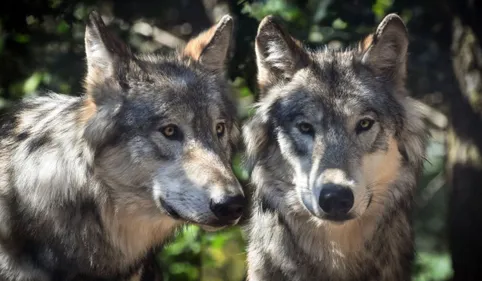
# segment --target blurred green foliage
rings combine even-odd
[[[201,1],[180,1],[170,0],[153,2],[145,1],[73,1],[53,0],[49,1],[20,1],[16,4],[23,9],[15,15],[10,8],[1,9],[0,20],[0,110],[27,96],[36,95],[47,90],[73,95],[82,94],[82,80],[85,69],[83,43],[84,19],[93,6],[110,16],[114,31],[129,42],[136,51],[150,50],[160,53],[172,47],[155,36],[154,26],[182,41],[210,25],[218,15],[216,11],[225,11],[227,6],[238,11],[238,18],[257,23],[266,15],[271,14],[281,17],[292,34],[310,46],[328,45],[335,48],[341,48],[353,43],[372,31],[378,21],[387,13],[393,11],[396,4],[400,13],[409,23],[414,16],[422,14],[403,1],[397,3],[393,0],[353,1],[314,0],[302,1],[275,0],[255,1],[204,1],[204,10],[194,9],[202,6]],[[196,226],[188,226],[159,254],[158,259],[164,270],[165,280],[172,281],[186,280],[235,281],[245,280],[245,239],[240,228],[236,227],[213,233],[205,231]],[[434,137],[428,148],[427,160],[417,197],[416,215],[414,219],[416,235],[417,256],[413,281],[436,281],[447,280],[452,274],[445,233],[446,209],[446,187],[441,179],[444,166],[444,142]],[[242,69],[253,66],[252,51],[238,49],[251,57],[234,60],[235,77],[231,77],[240,109],[239,114],[241,119],[247,118],[252,112],[251,104],[255,101],[254,71],[247,71],[248,75],[241,77]],[[250,44],[242,47],[251,49],[256,30],[247,30],[247,25],[238,27],[238,32]],[[248,176],[241,164],[241,154],[234,157],[233,168],[240,180],[246,181]],[[151,32],[138,32],[134,26],[141,20],[149,25]]]
[[[197,226],[190,225],[186,227],[178,235],[175,240],[166,247],[159,255],[159,261],[164,267],[164,280],[210,280],[214,281],[235,280],[243,280],[245,276],[245,263],[246,255],[244,251],[245,245],[239,226],[216,232],[205,232]]]

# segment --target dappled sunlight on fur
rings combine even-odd
[[[236,111],[225,72],[232,33],[232,17],[226,16],[210,30],[213,36],[194,38],[197,52],[195,62],[182,51],[170,55],[144,54],[132,54],[128,46],[108,30],[98,13],[92,12],[85,33],[87,68],[84,84],[84,96],[78,97],[50,93],[21,101],[15,111],[5,117],[0,138],[0,207],[4,212],[0,212],[0,280],[16,281],[91,280],[136,280],[160,275],[152,266],[156,261],[154,254],[175,232],[179,226],[190,223],[213,229],[238,223],[243,206],[244,195],[230,165],[239,138]],[[224,209],[217,212],[212,206],[212,200],[218,200]],[[227,199],[238,198],[234,212],[228,209],[234,204]],[[215,130],[221,121],[224,129],[221,134]],[[165,133],[166,126],[170,128],[172,134]],[[221,218],[227,212],[230,219]]]
[[[362,280],[409,281],[411,265],[414,255],[410,215],[413,194],[424,156],[426,133],[421,116],[407,96],[404,86],[408,37],[403,22],[398,16],[390,14],[380,23],[375,33],[365,38],[357,48],[338,51],[326,49],[311,51],[298,46],[285,30],[271,18],[262,21],[258,30],[256,50],[261,96],[256,113],[245,125],[243,130],[247,151],[247,163],[252,172],[253,194],[253,210],[247,230],[249,234],[248,255],[248,281],[312,280],[353,281]],[[335,212],[325,204],[328,197],[321,197],[323,191],[325,196],[333,190],[343,191],[344,205]]]

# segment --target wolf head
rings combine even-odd
[[[109,188],[110,196],[115,200],[141,205],[152,213],[145,215],[167,214],[173,218],[206,226],[222,226],[236,223],[241,215],[245,201],[243,192],[231,168],[231,158],[237,142],[239,131],[236,121],[236,109],[229,95],[228,85],[224,75],[232,37],[233,19],[225,15],[217,25],[188,42],[185,49],[170,57],[163,57],[152,55],[134,55],[126,44],[121,41],[107,29],[99,14],[92,12],[85,34],[87,69],[85,85],[87,95],[79,119],[86,126],[83,136],[95,153],[93,169],[98,178]]]
[[[323,50],[309,51],[293,38],[269,15],[260,24],[256,40],[256,50],[260,99],[255,116],[244,127],[248,161],[251,166],[274,155],[272,148],[276,149],[288,165],[296,199],[294,205],[325,221],[343,221],[361,216],[374,199],[381,200],[377,195],[390,194],[384,190],[396,178],[403,159],[412,152],[402,139],[402,133],[406,128],[405,92],[404,87],[408,41],[407,31],[402,19],[393,13],[384,18],[374,33],[359,43],[358,48],[344,51]]]

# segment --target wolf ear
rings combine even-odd
[[[109,31],[105,25],[101,17],[96,11],[91,11],[85,33],[85,45],[87,64],[87,72],[86,83],[87,88],[92,85],[113,77],[116,70],[116,65],[119,60],[131,56],[131,52],[128,46],[124,43],[116,36]]]
[[[277,21],[273,16],[267,16],[260,23],[257,34],[255,48],[257,61],[258,75],[258,82],[261,92],[279,82],[291,79],[296,72],[309,64],[310,60],[308,55],[302,47],[300,42],[291,37],[287,32]]]
[[[408,45],[409,42],[407,29],[402,19],[397,14],[388,14],[378,26],[375,33],[370,35],[360,42],[358,47],[359,51],[362,55],[362,63],[368,66],[374,70],[376,74],[397,81],[404,81],[406,74],[406,65]]]
[[[89,16],[89,20],[86,27],[85,36],[85,44],[87,64],[87,73],[85,81],[85,87],[87,95],[79,117],[81,122],[85,123],[84,137],[92,147],[97,148],[104,142],[112,137],[113,129],[116,125],[114,121],[122,106],[122,98],[118,93],[122,91],[120,83],[117,79],[116,74],[123,65],[123,61],[130,59],[132,55],[128,46],[108,30],[99,14],[94,10]]]
[[[225,68],[233,37],[233,18],[226,14],[218,23],[189,41],[183,51],[183,55],[197,61],[210,70],[223,72]]]

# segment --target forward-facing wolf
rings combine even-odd
[[[138,271],[145,257],[173,233],[174,229],[185,223],[192,223],[210,228],[232,225],[238,221],[245,203],[243,192],[231,169],[230,160],[239,135],[235,116],[236,108],[229,95],[228,83],[225,77],[225,67],[232,39],[233,21],[230,16],[223,17],[218,24],[189,42],[183,51],[168,57],[151,55],[136,55],[107,28],[98,14],[93,11],[86,29],[85,40],[87,71],[85,82],[85,97],[71,97],[53,94],[23,101],[1,124],[0,149],[0,280],[22,281],[125,280]]]
[[[357,48],[340,51],[330,50],[308,50],[290,36],[273,17],[268,16],[260,24],[255,44],[257,58],[260,99],[256,113],[243,129],[254,191],[252,215],[249,222],[248,275],[249,281],[282,280],[299,281],[303,280],[344,281],[382,280],[387,281],[410,280],[411,264],[414,253],[410,216],[413,192],[423,160],[426,135],[421,116],[406,92],[405,85],[408,38],[406,27],[398,15],[390,14],[384,18],[374,33],[359,43]]]

